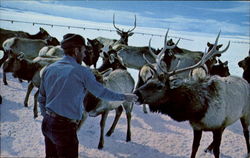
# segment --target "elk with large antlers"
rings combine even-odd
[[[128,37],[132,36],[135,33],[131,32],[136,28],[136,14],[135,16],[134,27],[131,29],[130,29],[127,31],[122,30],[118,28],[115,24],[115,14],[113,14],[113,25],[116,30],[117,34],[121,37],[120,38],[119,40],[104,38],[105,37],[97,37],[96,39],[105,46],[103,47],[108,49],[110,48],[114,49],[118,46],[117,45],[123,44],[121,45],[128,45]]]
[[[154,77],[145,84],[133,92],[139,96],[139,102],[149,104],[150,110],[153,112],[158,112],[169,115],[173,119],[177,121],[189,121],[190,125],[192,126],[194,135],[191,158],[194,158],[198,149],[200,141],[202,135],[202,131],[213,131],[213,141],[206,150],[213,151],[215,157],[219,158],[220,152],[220,146],[223,132],[225,128],[240,119],[243,128],[243,132],[245,137],[248,155],[250,155],[249,135],[250,115],[250,86],[247,81],[239,77],[231,76],[226,77],[212,76],[207,76],[198,80],[194,80],[193,78],[177,79],[171,79],[170,77],[179,73],[194,69],[202,65],[212,56],[227,50],[228,46],[222,51],[215,50],[218,42],[219,34],[212,49],[206,53],[198,63],[188,67],[178,68],[179,63],[172,71],[163,70],[161,65],[157,65],[163,72],[159,74],[155,69]]]

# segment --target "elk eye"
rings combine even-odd
[[[156,88],[158,89],[162,89],[163,87],[163,85],[159,84],[159,86],[158,84]]]

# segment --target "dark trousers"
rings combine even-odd
[[[77,136],[77,125],[78,124],[67,121],[54,118],[46,114],[43,120],[42,125],[42,132],[45,138],[45,144],[46,158],[74,158],[78,157],[78,146],[79,144]]]

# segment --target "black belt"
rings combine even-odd
[[[80,120],[76,120],[67,118],[57,114],[55,112],[48,110],[46,110],[46,114],[56,119],[69,122],[79,124],[80,122]]]

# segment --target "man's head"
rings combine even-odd
[[[74,57],[79,64],[81,64],[82,61],[85,56],[86,56],[85,51],[86,50],[85,39],[81,36],[77,34],[67,33],[69,34],[67,34],[63,36],[63,40],[61,42],[61,48],[63,48],[65,54]]]

